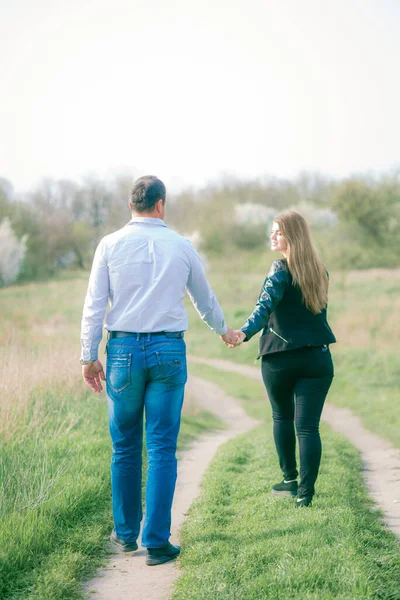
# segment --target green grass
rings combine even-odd
[[[229,395],[241,400],[242,405],[247,413],[256,419],[263,420],[267,419],[270,412],[270,406],[264,386],[261,382],[229,372],[229,373],[206,365],[193,363],[189,361],[188,366],[189,375],[197,376],[215,383],[221,387]]]
[[[215,381],[229,393],[241,398],[249,414],[265,420],[265,424],[223,446],[207,473],[199,499],[193,505],[182,532],[183,550],[180,561],[184,573],[176,585],[172,600],[260,600],[268,599],[275,600],[296,598],[322,600],[339,599],[343,600],[364,599],[398,600],[400,596],[400,551],[395,535],[382,528],[380,513],[373,508],[361,476],[361,460],[356,450],[341,436],[322,425],[323,457],[314,504],[311,509],[296,509],[292,499],[272,497],[270,487],[281,478],[273,440],[270,410],[262,384],[234,374],[229,376],[214,369],[200,365],[190,365],[191,373]]]
[[[61,385],[53,390],[36,389],[31,402],[31,416],[37,403],[41,425],[29,430],[27,422],[24,434],[0,446],[0,596],[3,600],[54,600],[82,598],[82,580],[91,576],[107,555],[107,541],[112,525],[109,467],[111,448],[107,424],[107,407],[103,397],[96,395],[79,384],[69,389]],[[204,431],[221,427],[220,421],[213,415],[204,411],[198,411],[194,414],[183,414],[179,451]]]
[[[394,447],[400,448],[400,412],[398,408],[400,404],[400,389],[399,385],[400,363],[400,353],[375,353],[368,349],[349,349],[345,351],[335,353],[335,374],[334,382],[328,396],[328,401],[336,406],[349,408],[360,417],[365,428],[390,441]]]
[[[183,413],[181,419],[181,427],[179,435],[178,446],[179,451],[182,451],[189,446],[191,442],[192,442],[201,435],[212,430],[216,430],[225,429],[225,424],[214,414],[204,410],[199,410],[194,414],[187,414]]]
[[[43,416],[43,425],[2,446],[0,489],[2,519],[0,523],[0,598],[33,599],[79,598],[79,579],[87,574],[105,555],[105,538],[111,524],[109,478],[110,445],[108,441],[106,407],[104,400],[84,390],[74,392],[60,388],[56,392],[65,394],[61,402],[60,395],[36,389],[36,395],[41,397],[40,410]]]

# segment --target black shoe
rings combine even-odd
[[[296,502],[296,507],[300,508],[301,507],[305,507],[312,506],[312,496],[306,496],[304,497],[298,498]]]
[[[287,483],[284,479],[281,483],[275,484],[272,488],[272,495],[287,496],[293,497],[297,496],[297,492],[298,486],[297,480],[291,481]]]
[[[178,556],[180,552],[180,546],[175,546],[168,542],[168,544],[160,548],[147,548],[146,564],[149,566],[153,566],[165,563],[174,559]]]
[[[113,530],[110,536],[110,541],[121,550],[124,552],[130,552],[135,551],[139,548],[136,542],[137,541],[129,542],[118,537],[115,531],[116,530]]]

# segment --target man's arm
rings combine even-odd
[[[188,251],[190,263],[190,272],[187,283],[187,290],[190,298],[201,319],[214,331],[221,336],[226,336],[232,329],[227,327],[222,309],[206,278],[201,260],[198,254],[190,242],[188,242],[189,251]],[[234,338],[232,336],[232,343]]]
[[[108,269],[104,254],[104,243],[100,242],[95,254],[94,258],[84,305],[81,326],[81,343],[82,347],[81,360],[95,362],[98,358],[98,347],[102,337],[103,322],[108,302],[109,292],[109,278]],[[85,365],[86,368],[91,365]],[[92,369],[86,369],[87,372]]]

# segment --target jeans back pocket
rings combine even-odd
[[[121,392],[131,384],[131,372],[132,354],[108,354],[107,359],[107,384],[117,393]]]
[[[187,377],[186,356],[184,351],[176,350],[160,350],[156,351],[157,361],[159,366],[161,378],[164,379],[169,379],[178,384],[182,384],[186,383]]]

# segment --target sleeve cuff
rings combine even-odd
[[[223,322],[223,323],[219,329],[216,329],[216,331],[220,336],[225,334],[226,333],[227,333],[228,328],[225,322]]]
[[[96,361],[98,358],[98,352],[93,351],[93,350],[82,348],[81,356],[81,360],[86,361]]]
[[[241,328],[241,330],[245,335],[246,336],[244,340],[242,341],[245,342],[246,342],[250,340],[251,338],[250,336],[249,338],[245,328]]]

